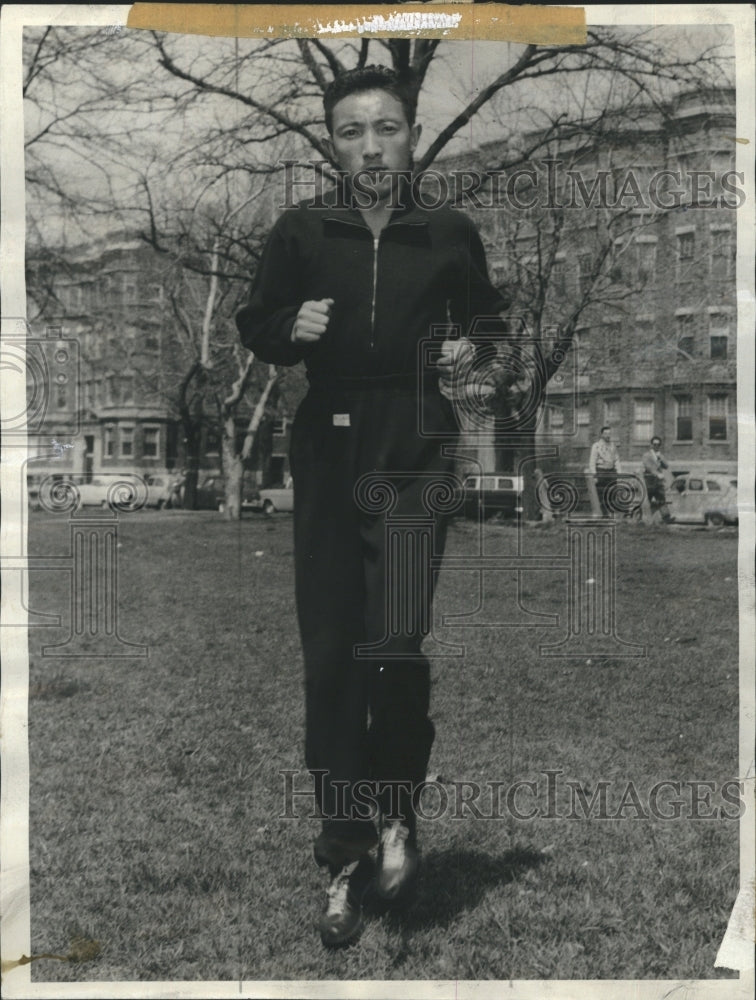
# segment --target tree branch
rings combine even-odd
[[[422,172],[431,164],[440,151],[462,127],[466,125],[480,109],[486,103],[500,90],[518,78],[525,68],[532,64],[538,50],[535,45],[529,45],[513,66],[481,91],[453,121],[442,130],[421,159],[418,165],[418,171]]]
[[[178,67],[167,53],[161,39],[155,35],[155,43],[161,54],[160,63],[168,72],[177,77],[191,83],[200,90],[224,96],[240,102],[272,118],[292,131],[302,136],[327,160],[331,161],[330,152],[324,143],[313,133],[307,128],[271,106],[256,100],[249,95],[240,93],[230,88],[212,84]],[[317,41],[313,40],[317,46]]]
[[[297,42],[303,61],[311,73],[319,87],[324,91],[327,86],[327,81],[321,68],[317,63],[312,54],[310,47],[309,40],[305,39],[298,39]]]
[[[333,74],[334,78],[339,76],[346,72],[346,68],[329,48],[319,39],[313,38],[311,41],[326,59]]]

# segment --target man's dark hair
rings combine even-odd
[[[332,134],[333,118],[333,109],[337,103],[351,94],[373,90],[384,90],[400,101],[404,109],[407,121],[410,126],[414,125],[416,105],[414,91],[408,80],[390,68],[378,65],[371,65],[363,68],[348,71],[338,76],[329,84],[324,93],[323,100],[326,124],[329,134]]]
[[[651,440],[651,444],[652,446],[657,442],[661,445],[662,442],[660,437],[656,436],[653,436]]]
[[[611,432],[611,426],[609,425],[605,425],[601,427],[600,434],[602,434],[606,430],[610,430]]]

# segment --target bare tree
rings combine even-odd
[[[278,135],[281,130],[296,134],[323,159],[330,160],[329,150],[322,140],[322,113],[318,101],[329,82],[347,70],[367,64],[368,59],[391,65],[408,81],[417,103],[435,60],[442,59],[445,42],[426,39],[362,39],[360,43],[328,44],[318,39],[281,40],[237,46],[232,57],[200,70],[191,64],[174,38],[153,32],[152,39],[160,64],[170,75],[194,88],[197,95],[220,98],[243,109]],[[515,45],[510,65],[489,80],[480,81],[475,94],[440,130],[416,165],[420,173],[429,167],[449,143],[491,100],[505,92],[518,92],[520,107],[529,103],[521,96],[532,81],[601,75],[623,81],[623,104],[642,93],[646,101],[661,107],[670,87],[701,86],[704,81],[721,84],[724,79],[722,49],[716,43],[681,56],[675,46],[668,48],[648,29],[589,29],[586,45]]]

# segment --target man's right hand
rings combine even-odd
[[[329,321],[331,309],[334,303],[334,299],[306,300],[302,305],[295,320],[291,335],[292,343],[311,343],[319,341],[326,329]]]

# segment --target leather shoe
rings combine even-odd
[[[376,881],[376,893],[385,900],[396,900],[405,896],[414,885],[419,866],[419,852],[411,841],[409,828],[396,820],[383,830],[379,852],[379,866]]]
[[[367,857],[346,865],[337,871],[332,871],[331,881],[327,890],[326,908],[319,920],[318,926],[323,945],[327,947],[337,947],[349,945],[358,938],[364,926],[363,911],[363,900],[373,880],[374,870],[372,862]]]

